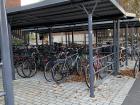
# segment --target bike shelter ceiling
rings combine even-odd
[[[17,28],[34,27],[38,27],[43,26],[48,27],[63,24],[71,24],[78,23],[87,22],[87,17],[88,17],[86,13],[82,8],[83,4],[87,10],[90,11],[92,10],[96,3],[96,1],[98,1],[98,3],[93,15],[93,20],[96,21],[107,20],[111,20],[119,18],[130,17],[135,17],[135,14],[125,12],[125,10],[114,0],[47,0],[36,4],[29,5],[21,7],[11,8],[12,9],[7,9],[8,20],[12,28]]]

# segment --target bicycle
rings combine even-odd
[[[28,78],[33,76],[32,72],[33,73],[35,70],[36,72],[35,68],[33,68],[35,64],[31,58],[24,56],[17,56],[19,57],[15,57],[15,61],[16,60],[14,63],[15,69],[16,70],[18,75],[23,78]]]
[[[61,60],[59,59],[64,59],[64,58],[66,55],[66,50],[65,52],[63,48],[57,48],[56,47],[57,51],[52,51],[54,52],[50,51],[47,58],[49,59],[46,59],[46,61],[44,69],[44,76],[47,81],[50,82],[53,80],[52,75],[52,71],[51,70],[55,64],[59,62]]]
[[[64,59],[60,59],[54,66],[51,70],[52,70],[52,76],[53,80],[57,83],[61,83],[66,80],[68,76],[75,73],[78,74],[82,71],[80,69],[81,65],[81,62],[80,64],[81,57],[78,51],[77,52],[77,53],[70,56],[68,56]],[[76,70],[74,70],[75,68],[76,66]]]
[[[52,74],[51,70],[53,67],[58,61],[57,59],[59,58],[55,55],[50,55],[50,57],[48,57],[48,60],[47,58],[46,63],[44,69],[44,76],[47,81],[50,82],[54,79],[52,79]]]
[[[102,68],[102,62],[99,55],[97,55],[92,59],[94,59],[93,64],[94,75],[94,79],[95,83],[93,84],[96,84],[97,80],[102,80],[102,77],[99,70]],[[90,87],[90,82],[89,84],[90,79],[89,81],[90,77],[89,65],[85,66],[84,65],[84,70],[83,70],[86,84],[89,89]]]
[[[18,51],[14,51],[14,62],[15,68],[17,72],[18,75],[23,78],[28,78],[33,76],[34,75],[32,73],[37,70],[34,68],[33,68],[35,65],[36,64],[32,61],[34,61],[29,55],[27,47],[21,50],[22,49],[15,49]],[[21,53],[18,53],[19,52]]]
[[[94,74],[93,76],[94,78],[94,86],[98,85],[99,82],[105,77],[109,74],[110,74],[114,73],[111,71],[113,68],[113,58],[112,60],[113,54],[109,54],[105,56],[103,56],[104,54],[98,52],[94,52],[97,54],[93,57],[93,68],[94,72],[93,70]],[[90,81],[89,83],[90,79],[90,76],[89,65],[86,64],[88,64],[88,60],[85,61],[87,61],[83,66],[83,72],[86,84],[89,89],[90,87]]]

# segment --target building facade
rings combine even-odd
[[[19,6],[23,6],[31,4],[36,3],[43,1],[44,0],[6,0],[6,6],[7,8],[11,8]]]
[[[6,0],[6,7],[9,8],[13,8],[19,6],[21,6],[21,0]]]

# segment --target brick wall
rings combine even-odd
[[[7,8],[11,8],[19,6],[21,6],[21,0],[6,0],[6,6]]]

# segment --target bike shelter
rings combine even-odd
[[[119,69],[119,48],[120,26],[120,19],[125,18],[131,18],[135,17],[135,14],[131,14],[126,12],[125,11],[116,1],[112,0],[104,0],[100,1],[96,0],[86,0],[88,1],[80,0],[55,0],[40,2],[40,3],[22,7],[19,7],[11,9],[7,9],[7,16],[6,15],[6,11],[5,9],[3,0],[1,0],[1,16],[0,20],[1,24],[1,40],[2,44],[1,48],[2,52],[2,60],[4,88],[5,101],[6,105],[14,105],[12,79],[13,66],[12,54],[11,41],[10,39],[11,35],[11,30],[18,29],[22,29],[31,27],[35,27],[38,32],[38,29],[36,28],[45,26],[50,28],[49,34],[50,38],[50,44],[52,44],[51,32],[51,28],[49,27],[56,26],[62,24],[64,25],[77,23],[83,23],[88,21],[88,35],[89,47],[89,51],[90,79],[90,96],[94,98],[94,82],[93,61],[93,52],[92,39],[94,38],[93,29],[93,25],[92,25],[95,21],[112,20],[113,20],[113,25],[114,53],[116,58],[114,58],[114,65],[116,65],[114,70],[114,74],[118,74],[117,73]],[[7,21],[7,17],[8,15],[8,23]],[[36,38],[36,44],[38,43]],[[29,36],[28,38],[28,43],[29,41]]]

